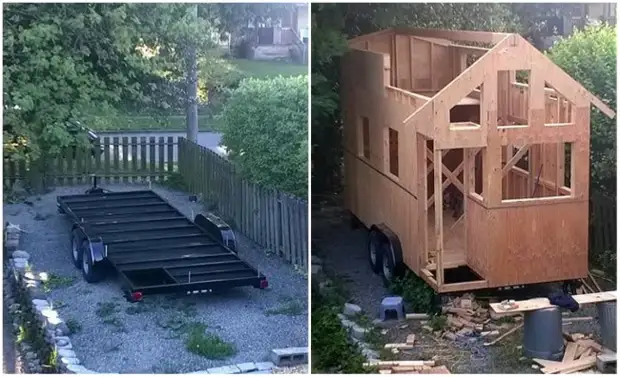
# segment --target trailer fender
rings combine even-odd
[[[93,261],[98,262],[102,261],[106,256],[106,248],[101,239],[95,240],[91,240],[86,234],[82,226],[78,223],[74,223],[72,229],[72,233],[74,230],[78,230],[80,237],[80,244],[85,240],[89,241],[90,253]]]
[[[403,259],[402,248],[398,237],[386,224],[380,223],[382,224],[376,224],[371,226],[370,230],[375,230],[379,232],[384,236],[386,241],[390,247],[389,249],[392,254],[393,259],[395,264],[395,268],[399,268],[399,266],[403,266]]]
[[[235,235],[233,230],[228,224],[218,217],[211,213],[204,214],[197,214],[193,222],[204,231],[224,245],[233,252],[237,252]]]

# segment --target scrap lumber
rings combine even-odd
[[[492,303],[490,306],[494,312],[498,314],[517,313],[554,307],[556,306],[550,303],[548,298],[538,298],[534,299],[520,301],[516,301],[517,308],[503,309],[500,303]],[[617,297],[617,291],[608,291],[604,292],[577,295],[573,295],[572,298],[581,305],[595,303],[610,301],[616,301]]]
[[[406,339],[406,343],[412,345],[414,344],[415,340],[415,334],[409,334]]]
[[[409,313],[405,316],[407,320],[427,320],[430,318],[428,314],[422,313]]]
[[[534,358],[531,360],[538,364],[544,368],[548,367],[552,367],[562,365],[562,362],[548,360],[544,359]]]
[[[378,361],[374,360],[363,364],[363,366],[408,366],[435,366],[435,360],[412,360],[390,361]]]
[[[496,339],[491,342],[485,343],[484,342],[484,346],[489,346],[493,345],[497,343],[501,340],[505,338],[509,335],[515,332],[519,329],[523,327],[523,324],[519,324]]]
[[[542,372],[546,374],[567,373],[571,373],[590,368],[596,364],[596,356],[589,356],[589,357],[582,359],[575,360],[567,363],[561,363],[561,365],[543,368]]]
[[[413,345],[412,344],[404,343],[387,343],[389,344],[385,344],[384,347],[386,349],[413,349]]]
[[[588,275],[591,280],[594,284],[598,290],[598,292],[602,292],[603,291],[591,272],[589,272]]]
[[[567,317],[562,319],[563,324],[569,323],[572,322],[592,321],[593,321],[593,317],[589,316],[587,317]]]
[[[573,361],[576,357],[576,353],[579,346],[578,344],[574,342],[570,342],[565,349],[564,355],[562,361],[562,363],[566,363],[570,361]]]

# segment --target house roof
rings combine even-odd
[[[506,66],[516,66],[515,62],[519,63],[527,59],[532,59],[530,64],[544,67],[545,71],[546,82],[563,96],[575,103],[581,98],[585,98],[593,105],[610,118],[615,117],[615,112],[600,99],[591,93],[582,85],[565,72],[526,40],[518,34],[474,31],[463,31],[405,28],[391,28],[360,36],[349,40],[350,44],[364,41],[387,34],[404,34],[436,44],[456,48],[464,49],[471,53],[477,54],[481,56],[476,63],[466,69],[449,84],[432,98],[434,99],[442,95],[446,88],[455,86],[459,81],[471,80],[471,76],[483,77],[485,68],[483,63],[493,61],[506,63]],[[490,48],[468,45],[462,43],[468,43],[492,45]],[[520,53],[516,55],[511,47],[520,46]],[[449,98],[450,107],[454,105],[460,100]]]

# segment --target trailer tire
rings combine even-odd
[[[96,283],[102,280],[104,276],[101,266],[95,263],[91,254],[90,249],[89,241],[85,239],[82,245],[82,266],[81,268],[84,279],[89,283]]]
[[[71,258],[74,265],[77,269],[82,269],[82,243],[83,243],[81,239],[80,234],[77,229],[73,229],[71,235]]]
[[[369,236],[368,245],[368,255],[370,266],[373,272],[377,274],[381,273],[382,267],[383,249],[382,245],[384,242],[382,234],[376,229],[371,229]]]

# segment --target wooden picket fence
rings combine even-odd
[[[616,235],[617,214],[616,209],[617,208],[615,199],[596,192],[591,192],[590,197],[590,254],[595,253],[599,253],[609,251],[616,251],[616,244],[617,240]]]
[[[111,137],[105,136],[100,138],[100,143],[86,149],[67,148],[64,154],[46,162],[44,170],[45,184],[55,186],[87,184],[92,183],[89,175],[95,173],[102,184],[125,183],[163,182],[173,172],[178,170],[174,158],[178,150],[177,138],[169,137]],[[32,169],[25,161],[11,161],[4,158],[4,187],[11,187],[16,180],[24,180],[33,181],[40,177],[39,169]],[[96,152],[102,149],[101,153]]]
[[[231,222],[243,234],[269,251],[278,255],[305,271],[308,266],[308,206],[306,201],[288,194],[256,185],[245,180],[235,169],[234,165],[211,150],[182,138],[178,142],[179,172],[190,192],[197,195],[206,203],[210,205],[224,218]]]

